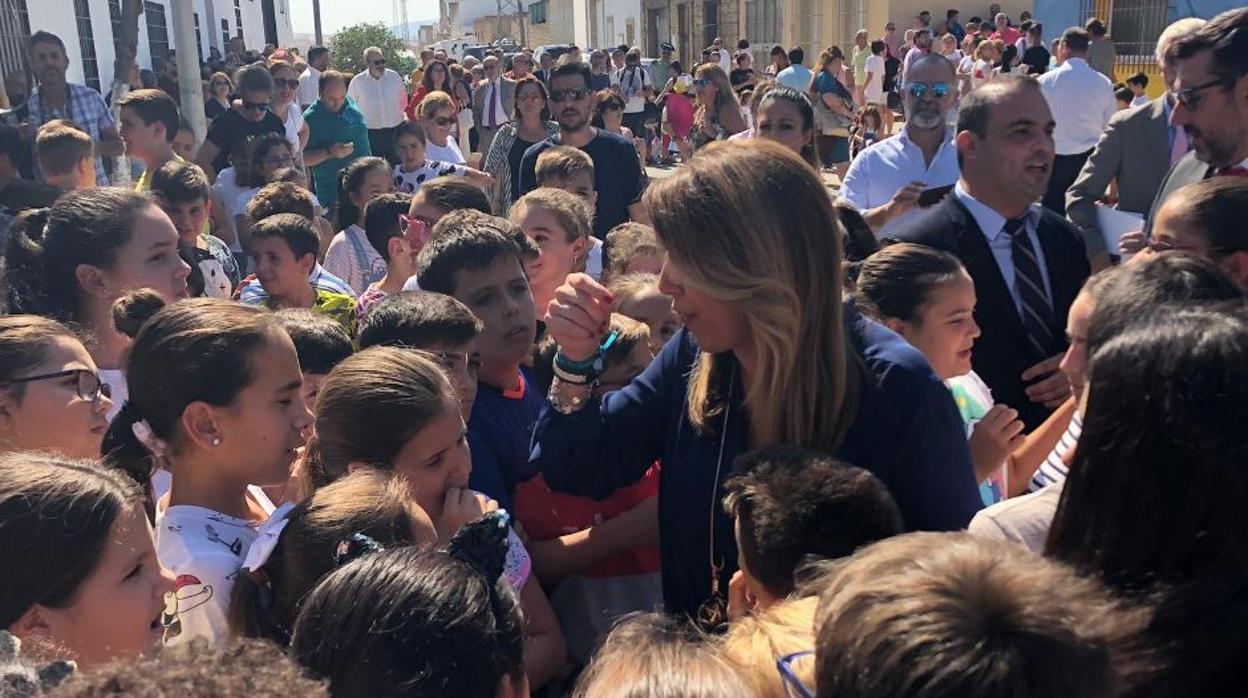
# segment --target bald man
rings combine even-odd
[[[373,154],[384,157],[394,165],[399,161],[394,146],[394,130],[404,119],[404,110],[407,100],[406,87],[401,76],[394,70],[387,68],[387,59],[379,47],[373,46],[366,49],[363,56],[366,69],[353,77],[348,87],[348,93],[363,114],[367,125],[370,148]]]

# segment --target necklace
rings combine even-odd
[[[724,417],[722,425],[714,478],[712,482],[710,496],[708,558],[711,576],[710,589],[711,597],[699,607],[698,622],[704,630],[710,631],[727,622],[727,602],[720,594],[720,575],[724,566],[724,560],[721,555],[717,560],[715,551],[716,521],[716,508],[719,483],[722,467],[727,435],[732,411],[732,399],[735,386],[736,367],[734,366],[730,375]]]

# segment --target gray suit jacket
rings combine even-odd
[[[1105,244],[1097,223],[1096,202],[1103,197],[1110,182],[1116,178],[1118,183],[1118,209],[1139,214],[1147,213],[1169,167],[1169,131],[1162,97],[1136,108],[1117,112],[1110,119],[1096,147],[1090,155],[1078,177],[1066,194],[1067,216],[1079,227],[1090,255],[1105,251]]]
[[[490,84],[488,80],[482,80],[474,86],[472,98],[472,106],[475,123],[477,127],[485,127],[487,123],[485,107],[490,90]],[[503,110],[507,117],[507,122],[515,118],[514,112],[516,89],[516,81],[501,76],[499,85]],[[501,127],[505,121],[496,124]]]
[[[1209,176],[1210,166],[1196,157],[1195,151],[1190,151],[1168,172],[1150,208],[1145,224],[1144,231],[1147,240],[1151,235],[1151,227],[1158,211],[1167,198],[1176,191],[1187,185],[1201,181]]]

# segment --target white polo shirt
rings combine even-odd
[[[368,128],[373,129],[393,128],[403,121],[406,102],[406,86],[398,73],[387,68],[380,79],[373,78],[367,70],[356,75],[351,81],[348,88],[348,95],[354,100],[363,114]]]
[[[297,94],[297,100],[300,105],[305,108],[310,106],[318,100],[319,96],[319,82],[321,71],[309,65],[299,77],[299,86]]]
[[[925,161],[922,149],[909,138],[907,128],[899,133],[869,146],[852,161],[839,192],[839,200],[849,204],[861,212],[884,205],[903,187],[914,181],[923,181],[928,189],[954,185],[960,176],[952,129],[947,130],[945,139],[929,165]],[[878,238],[886,237],[919,216],[925,210],[916,208],[893,219],[875,233]]]
[[[1037,79],[1055,121],[1054,139],[1056,155],[1072,155],[1089,151],[1096,146],[1105,127],[1117,108],[1110,80],[1094,69],[1082,58],[1068,58],[1062,65],[1041,75]]]

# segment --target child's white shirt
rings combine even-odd
[[[402,165],[395,165],[393,173],[395,191],[400,193],[413,194],[426,182],[441,176],[466,176],[469,169],[464,165],[426,159],[422,166],[410,172],[404,171]]]

